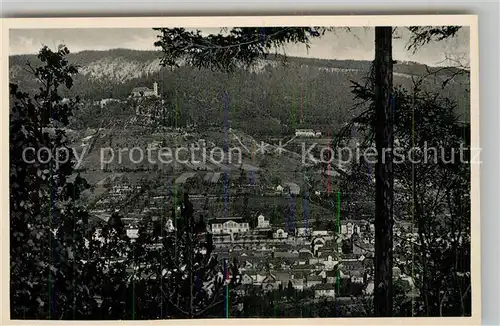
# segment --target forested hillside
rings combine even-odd
[[[229,96],[228,117],[231,126],[255,135],[271,135],[286,134],[299,127],[317,128],[328,134],[334,134],[342,124],[355,114],[351,110],[355,103],[352,93],[348,91],[354,82],[363,82],[370,73],[370,61],[330,60],[271,56],[250,69],[241,69],[229,74],[207,70],[200,70],[182,65],[174,69],[159,67],[159,52],[117,49],[106,51],[86,51],[70,54],[68,60],[79,65],[79,74],[75,79],[75,86],[71,91],[73,95],[78,95],[89,103],[106,98],[126,99],[134,87],[141,86],[152,88],[153,82],[157,82],[167,108],[176,111],[186,119],[199,125],[223,125],[225,117],[223,95],[226,90]],[[424,88],[441,92],[457,103],[456,113],[464,120],[468,120],[469,110],[469,82],[468,73],[458,74],[456,69],[430,68],[421,64],[404,62],[395,64],[394,84],[411,89],[413,82],[425,76]],[[25,64],[28,60],[36,65],[37,60],[34,55],[10,56],[10,77],[27,89],[36,88],[36,81],[27,77]],[[92,118],[99,119],[99,112],[92,112]],[[121,109],[133,114],[133,110]]]

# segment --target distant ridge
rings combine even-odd
[[[92,102],[111,98],[126,99],[135,87],[151,86],[154,82],[158,83],[159,92],[166,101],[166,106],[171,106],[186,118],[195,120],[199,123],[212,123],[218,125],[224,120],[222,94],[226,90],[230,95],[232,126],[252,135],[256,133],[280,134],[283,129],[293,130],[302,126],[324,128],[336,128],[355,113],[350,112],[356,102],[350,90],[354,82],[364,83],[370,73],[371,61],[344,60],[332,60],[271,55],[261,59],[248,69],[238,69],[231,73],[216,72],[205,69],[199,70],[179,63],[180,68],[160,67],[160,51],[150,51],[123,49],[113,49],[104,51],[88,50],[69,54],[67,60],[78,65],[80,74],[74,77],[75,84],[71,91],[62,90],[62,94],[68,97],[77,95]],[[462,74],[456,74],[457,68],[444,69],[411,62],[399,62],[394,65],[394,83],[410,90],[413,85],[413,79],[435,73],[425,79],[424,86],[426,90],[443,94],[457,104],[457,114],[464,120],[469,120],[469,76],[467,70]],[[38,62],[36,55],[15,55],[9,57],[9,74],[12,81],[20,84],[24,90],[37,89],[39,84],[23,67],[27,61]],[[454,78],[443,85],[450,77]]]

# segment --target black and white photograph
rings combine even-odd
[[[480,312],[479,258],[477,231],[479,227],[479,159],[477,85],[477,21],[475,16],[442,16],[400,19],[370,20],[364,25],[334,18],[302,21],[289,15],[281,24],[274,18],[256,17],[253,25],[205,17],[206,27],[190,22],[174,25],[168,19],[134,26],[89,21],[87,25],[48,27],[32,23],[8,28],[8,69],[9,147],[9,213],[9,296],[11,320],[116,321],[122,320],[239,319],[318,319],[380,317],[427,322],[425,316],[472,323]]]

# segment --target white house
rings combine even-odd
[[[268,219],[267,221],[264,216],[262,214],[258,216],[257,221],[257,228],[268,228],[270,227],[270,223]]]
[[[296,236],[301,237],[306,237],[310,235],[312,231],[312,229],[310,228],[297,228],[296,231]]]
[[[280,185],[279,184],[276,188],[276,192],[281,193],[283,192],[284,189],[285,188]]]
[[[250,231],[249,224],[244,222],[240,223],[229,220],[222,225],[223,229],[229,231],[229,233],[241,233]]]
[[[335,289],[334,284],[324,283],[326,284],[320,284],[315,286],[314,290],[314,294],[315,298],[326,297],[334,298],[335,296]]]
[[[296,137],[315,137],[316,134],[315,133],[313,129],[296,129],[295,134]]]
[[[354,232],[354,227],[353,223],[349,222],[347,224],[347,233],[348,235],[352,235]]]
[[[243,274],[242,276],[241,283],[244,284],[253,284],[253,280],[252,277],[247,274]]]
[[[357,224],[350,221],[349,221],[346,223],[341,224],[341,234],[347,235],[349,236],[355,233],[361,234],[361,226]]]
[[[276,232],[273,233],[273,238],[276,239],[286,239],[288,237],[288,233],[286,232],[282,229],[277,229]]]
[[[321,137],[322,135],[323,134],[319,131],[316,131],[312,129],[296,129],[295,134],[296,137]]]

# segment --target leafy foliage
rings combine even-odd
[[[38,93],[32,96],[20,90],[16,84],[10,84],[10,91],[12,107],[10,117],[10,227],[11,233],[10,246],[11,268],[11,314],[13,318],[53,319],[66,318],[83,318],[87,315],[92,304],[92,288],[88,280],[84,280],[84,263],[79,259],[85,256],[85,236],[88,224],[88,216],[78,199],[80,195],[88,186],[84,180],[78,176],[71,182],[73,154],[68,148],[65,132],[56,126],[68,123],[68,116],[77,103],[78,99],[63,103],[58,91],[61,86],[72,87],[72,76],[77,70],[63,58],[70,51],[61,45],[56,53],[45,47],[40,50],[39,59],[46,64],[33,70],[34,75],[41,83]],[[40,159],[36,160],[35,153],[45,153]],[[59,165],[53,158],[59,154]]]

